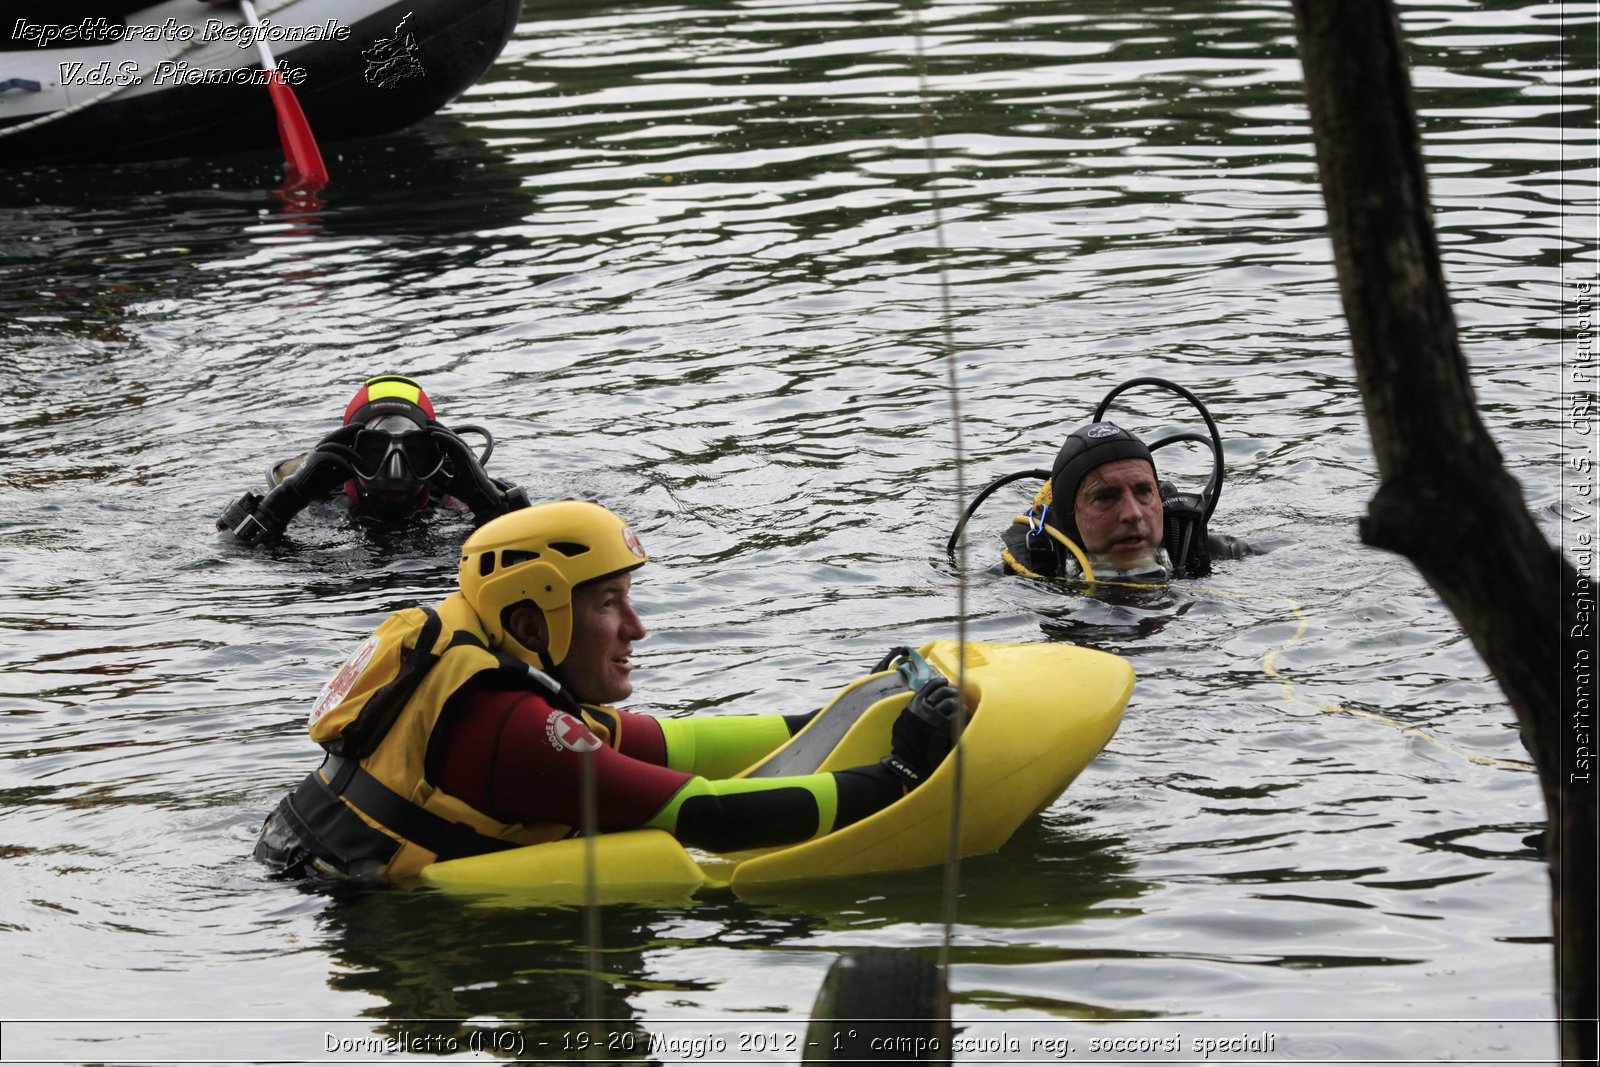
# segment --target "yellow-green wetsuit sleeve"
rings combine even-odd
[[[667,753],[667,766],[672,769],[713,779],[728,779],[755,763],[790,739],[790,722],[780,715],[711,715],[659,720]]]

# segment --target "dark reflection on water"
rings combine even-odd
[[[418,1031],[416,1020],[516,1019],[529,1046],[559,1049],[573,1038],[574,1020],[592,1018],[592,990],[586,973],[588,941],[578,909],[518,906],[510,895],[488,898],[395,888],[365,890],[304,886],[303,892],[329,892],[329,905],[318,913],[319,940],[339,965],[333,987],[379,994],[382,1004],[368,1013],[391,1021],[390,1032]],[[936,925],[941,919],[942,879],[935,870],[752,891],[737,899],[722,894],[685,909],[604,908],[598,935],[602,976],[600,1014],[612,1033],[647,1033],[647,1015],[635,1002],[642,995],[679,996],[688,1004],[716,986],[679,966],[679,954],[714,948],[736,953],[807,951],[825,957],[851,947],[869,947],[898,927]],[[961,895],[961,921],[975,929],[1010,932],[1005,946],[959,948],[956,961],[1031,964],[1090,956],[1030,941],[1030,935],[1101,915],[1136,916],[1135,899],[1152,888],[1132,879],[1115,841],[1087,839],[1029,824],[1000,854],[971,861],[967,873],[971,887]],[[1055,1001],[1056,1009],[1097,1014],[1107,1009],[1071,997]],[[442,1023],[433,1031],[442,1037],[466,1033],[462,1026]]]
[[[251,552],[213,540],[211,520],[268,466],[326,433],[365,374],[399,369],[422,378],[446,422],[486,423],[498,439],[492,470],[538,497],[595,496],[626,512],[653,553],[635,588],[651,636],[639,647],[638,706],[663,715],[812,709],[894,646],[955,631],[955,573],[942,551],[956,517],[938,284],[908,6],[716,3],[691,6],[529,4],[506,57],[449,112],[407,134],[329,149],[334,184],[305,212],[271,197],[280,164],[271,155],[65,171],[12,171],[0,195],[0,500],[0,854],[13,1016],[171,1019],[174,1003],[216,1019],[355,1019],[391,1035],[423,1018],[452,1035],[470,1018],[558,1037],[589,996],[578,914],[483,905],[406,887],[329,894],[271,881],[246,857],[262,817],[313,761],[302,715],[330,672],[387,611],[447,594],[464,525],[442,520],[386,538],[307,513],[281,547]],[[1076,642],[1129,656],[1140,678],[1120,733],[1066,794],[995,855],[964,864],[952,955],[956,1012],[970,1035],[1048,1037],[1070,1023],[1278,1030],[1281,1055],[1352,1060],[1551,1057],[1548,880],[1536,852],[1544,814],[1509,710],[1444,608],[1404,563],[1360,547],[1354,526],[1377,482],[1350,369],[1285,7],[1244,2],[1154,9],[1009,0],[930,6],[925,36],[970,492],[998,474],[1043,464],[1116,382],[1153,373],[1193,388],[1218,416],[1230,470],[1216,525],[1271,550],[1170,589],[1097,591],[997,576],[998,534],[1030,492],[998,493],[970,525],[969,637]],[[1570,5],[1404,4],[1445,265],[1483,413],[1548,532],[1565,523],[1554,445],[1563,389],[1552,295],[1588,223],[1581,131],[1592,131],[1595,21]],[[942,932],[939,872],[916,872],[664,909],[606,909],[602,925],[604,1010],[628,1033],[658,1033],[684,1019],[802,1018],[837,952],[873,944],[935,953]],[[39,1042],[38,1058],[171,1060],[311,1055],[261,1030],[221,1051],[149,1028],[151,1045],[106,1045],[66,1029]],[[1183,418],[1156,404],[1137,413],[1155,427]]]
[[[608,910],[600,926],[604,979],[593,988],[585,974],[585,929],[577,910],[497,910],[465,907],[431,893],[388,889],[343,895],[320,913],[321,938],[338,970],[331,983],[335,989],[377,994],[381,1003],[366,1014],[389,1021],[387,1033],[418,1032],[465,1041],[468,1019],[549,1020],[520,1027],[529,1046],[573,1050],[573,1020],[604,1018],[611,1033],[643,1032],[639,1013],[628,1000],[631,987],[647,982],[646,950],[655,947],[657,936],[648,926],[649,915],[618,909]],[[698,988],[692,980],[682,981],[685,992]],[[595,989],[602,994],[598,1004],[591,998]]]
[[[1071,583],[1037,579],[1043,591],[1040,596],[1067,601],[1067,606],[1042,609],[1041,630],[1052,639],[1125,655],[1136,643],[1152,638],[1186,614],[1196,604],[1181,587],[1142,589],[1120,589],[1108,584],[1098,585],[1091,593],[1079,585],[1075,596]]]

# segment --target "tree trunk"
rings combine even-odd
[[[1557,1003],[1563,1059],[1589,1063],[1596,1057],[1596,950],[1593,879],[1596,866],[1596,795],[1593,769],[1594,589],[1586,569],[1581,575],[1540,533],[1479,416],[1438,253],[1401,29],[1393,0],[1293,0],[1313,135],[1355,365],[1381,481],[1359,530],[1364,543],[1406,555],[1453,613],[1514,707],[1524,743],[1537,766],[1550,824],[1544,840],[1551,876]]]

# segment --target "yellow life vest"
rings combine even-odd
[[[606,708],[581,709],[554,680],[518,660],[492,652],[476,615],[458,592],[435,609],[411,608],[393,614],[362,644],[327,685],[309,713],[308,732],[330,755],[287,800],[301,837],[316,857],[343,874],[411,875],[435,860],[554,840],[566,836],[571,828],[561,824],[505,824],[448,794],[427,779],[426,758],[447,701],[472,680],[493,672],[506,684],[536,692],[590,724],[608,744],[615,735]]]

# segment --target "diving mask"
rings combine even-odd
[[[374,420],[358,431],[353,442],[355,457],[352,468],[357,477],[366,482],[400,485],[425,483],[439,473],[444,466],[445,458],[435,438],[428,430],[415,428],[415,423],[403,417],[390,415]]]

